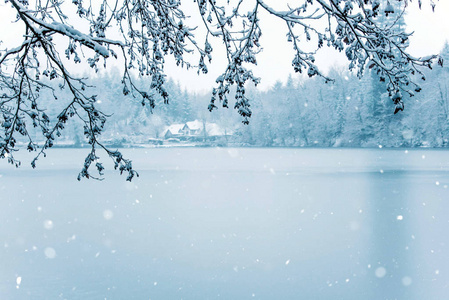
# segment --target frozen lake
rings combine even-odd
[[[140,176],[131,183],[114,173],[107,171],[105,181],[75,180],[88,149],[57,149],[49,151],[46,159],[39,160],[37,170],[32,170],[26,162],[19,170],[0,160],[0,299],[292,299],[399,300],[446,299],[449,291],[449,152],[432,150],[338,149],[252,149],[170,148],[126,150]]]

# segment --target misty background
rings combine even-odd
[[[311,147],[446,147],[449,139],[449,67],[445,65],[424,71],[425,80],[420,80],[422,91],[411,97],[404,95],[405,110],[395,115],[394,106],[386,90],[385,85],[374,72],[367,71],[364,77],[360,80],[352,73],[341,67],[332,68],[328,75],[336,81],[326,84],[322,78],[294,78],[290,76],[286,83],[278,82],[270,89],[263,91],[253,87],[248,88],[253,114],[248,125],[241,124],[242,119],[232,108],[232,94],[229,109],[223,108],[209,112],[207,108],[212,93],[192,93],[182,88],[180,83],[169,78],[165,85],[170,97],[170,104],[164,104],[162,99],[156,96],[156,107],[152,110],[147,106],[142,106],[137,98],[123,95],[123,88],[120,81],[121,75],[117,68],[112,68],[108,74],[100,73],[90,81],[96,91],[98,108],[109,115],[101,140],[109,145],[126,146],[147,145],[155,139],[162,143],[169,144],[165,135],[170,125],[196,121],[204,125],[212,123],[219,127],[221,132],[227,132],[226,136],[218,139],[209,139],[206,132],[194,140],[190,139],[188,145]],[[57,139],[55,145],[80,146],[85,145],[82,124],[73,117]],[[51,120],[55,119],[60,111],[72,98],[66,90],[58,90],[57,100],[50,94],[43,96],[41,106],[46,108]],[[449,61],[449,46],[447,43],[440,52],[445,61]],[[136,79],[141,88],[149,84],[143,79]],[[40,136],[36,133],[37,141]]]

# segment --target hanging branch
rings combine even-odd
[[[246,95],[246,83],[253,82],[256,86],[261,80],[251,72],[251,66],[257,65],[257,55],[262,49],[260,42],[262,32],[259,18],[261,11],[265,11],[285,23],[287,40],[294,50],[292,65],[296,72],[307,71],[308,77],[319,76],[326,81],[333,81],[323,74],[315,64],[315,53],[326,46],[345,52],[351,70],[355,69],[360,79],[366,69],[373,69],[387,85],[387,89],[395,106],[395,113],[404,109],[402,93],[412,96],[421,90],[416,77],[424,78],[421,68],[431,68],[435,60],[442,66],[443,58],[433,55],[419,59],[407,53],[410,34],[396,29],[395,24],[410,4],[411,0],[387,0],[382,3],[378,0],[302,0],[297,7],[289,7],[281,12],[262,0],[193,0],[198,10],[200,23],[205,29],[204,46],[200,46],[194,29],[188,26],[184,12],[179,0],[104,0],[95,4],[90,1],[74,0],[69,3],[53,0],[36,1],[18,0],[7,0],[17,14],[17,22],[23,25],[23,38],[13,48],[0,50],[0,158],[7,158],[10,163],[19,166],[20,162],[13,156],[18,150],[16,135],[27,138],[29,151],[38,151],[31,165],[36,166],[37,161],[54,142],[71,118],[78,118],[83,124],[83,133],[91,149],[77,178],[102,178],[104,168],[96,151],[101,148],[113,161],[120,173],[127,173],[127,181],[138,175],[129,159],[124,158],[119,151],[109,149],[102,144],[100,137],[108,116],[96,107],[98,96],[91,92],[87,79],[74,76],[71,62],[89,67],[96,71],[110,59],[120,57],[123,64],[122,86],[124,94],[138,99],[142,105],[148,105],[151,111],[155,106],[155,98],[158,94],[168,104],[169,96],[164,86],[165,80],[164,68],[166,56],[171,56],[179,67],[194,68],[199,73],[206,73],[213,57],[213,40],[220,40],[225,48],[227,65],[217,80],[208,109],[215,110],[218,102],[224,107],[229,107],[228,97],[232,85],[236,86],[234,107],[243,118],[243,123],[248,124],[252,113],[250,100]],[[50,119],[40,101],[43,90],[57,99],[57,88],[50,81],[58,83],[58,88],[69,90],[71,98],[54,120]],[[45,141],[40,147],[28,131],[29,125],[38,128]],[[150,79],[147,88],[141,88],[134,81],[133,72]],[[392,18],[391,26],[380,25],[379,17]],[[197,55],[198,62],[189,61],[187,54]],[[61,50],[61,40],[68,40],[68,47]],[[93,165],[99,175],[93,175],[90,170]],[[430,0],[431,7],[435,10],[435,3]],[[248,2],[252,5],[248,12]]]

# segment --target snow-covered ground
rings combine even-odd
[[[26,163],[18,170],[0,160],[0,299],[350,299],[396,299],[400,300],[445,299],[449,293],[449,152],[429,150],[341,149],[291,149],[159,148],[151,149],[123,149],[141,175],[131,183],[111,171],[102,182],[88,180],[76,181],[77,172],[81,169],[87,149],[57,149],[49,151],[47,159],[39,159],[37,170],[32,170]]]

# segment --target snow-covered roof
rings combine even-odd
[[[180,131],[183,129],[184,125],[185,124],[173,124],[169,126],[163,131],[163,135],[164,135],[168,132],[169,132],[174,135],[176,134],[180,134]]]
[[[186,126],[187,126],[189,130],[201,130],[203,127],[203,123],[201,121],[197,120],[194,121],[186,122]]]
[[[203,122],[196,120],[194,121],[187,122],[184,124],[173,124],[165,128],[165,130],[161,133],[164,137],[169,131],[171,135],[193,135],[195,136],[203,134]],[[207,136],[218,136],[231,135],[234,133],[228,129],[224,129],[215,123],[206,123],[205,126]],[[186,129],[190,130],[192,132],[186,132]],[[192,131],[196,131],[193,134]]]

